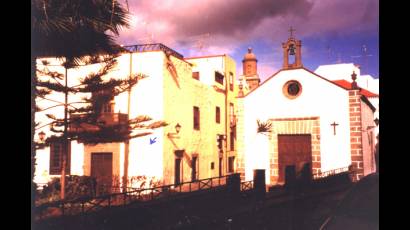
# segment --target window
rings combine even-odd
[[[192,77],[197,80],[200,80],[200,76],[199,72],[192,72]]]
[[[234,151],[235,141],[235,135],[234,130],[231,130],[230,135],[230,150],[233,151]]]
[[[214,167],[214,162],[211,162],[211,168],[213,171]]]
[[[234,165],[235,157],[233,156],[231,157],[229,157],[228,160],[228,171],[229,173],[233,173],[234,171]]]
[[[216,109],[216,123],[220,124],[220,107],[217,106]]]
[[[302,87],[300,83],[296,81],[292,80],[287,82],[286,82],[284,86],[283,87],[283,92],[286,97],[290,99],[294,99],[300,95],[302,91]]]
[[[95,100],[100,102],[104,101],[105,102],[101,104],[102,108],[101,111],[104,113],[112,113],[114,110],[114,101],[110,91],[108,90],[100,90],[102,91],[97,91],[92,93],[92,98]],[[110,97],[109,101],[107,101],[108,97]]]
[[[232,103],[230,103],[230,114],[229,112],[230,120],[230,126],[233,126],[235,123],[235,119],[234,108],[234,104]]]
[[[215,81],[222,85],[224,84],[223,81],[224,81],[224,77],[221,73],[217,72],[215,72]]]
[[[113,113],[114,111],[114,102],[112,101],[108,103],[105,103],[103,106],[103,112],[106,113]]]
[[[61,173],[62,161],[63,153],[63,147],[64,145],[60,142],[55,142],[50,144],[50,166],[49,171],[50,169],[50,175],[60,175]],[[68,152],[66,160],[66,175],[70,174],[70,148],[68,148]],[[67,146],[70,147],[70,146],[71,145]]]
[[[233,91],[234,89],[234,79],[233,74],[231,71],[229,74],[229,85],[230,91]]]
[[[198,157],[196,156],[192,156],[191,165],[192,168],[191,181],[195,181],[198,180],[198,169],[197,171],[198,163]]]
[[[200,130],[200,114],[199,107],[193,107],[194,118],[193,121],[193,126],[195,130]]]

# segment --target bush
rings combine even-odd
[[[76,176],[72,175],[70,176],[66,176],[66,190],[65,197],[68,201],[79,197],[90,196],[95,196],[95,190],[96,182],[95,178],[88,176]],[[43,201],[41,203],[47,202],[51,202],[56,201],[60,199],[60,193],[61,189],[60,178],[53,178],[43,189],[43,190],[39,192],[38,198]]]

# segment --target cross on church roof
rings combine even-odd
[[[290,32],[290,36],[292,39],[293,36],[293,31],[294,33],[295,29],[293,29],[292,25],[288,31]]]

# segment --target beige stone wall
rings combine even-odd
[[[165,68],[163,73],[164,79],[163,89],[164,93],[164,120],[170,124],[169,126],[164,128],[164,155],[163,166],[164,170],[163,179],[165,184],[170,184],[174,183],[175,158],[174,151],[184,149],[185,151],[182,162],[182,176],[181,181],[191,181],[191,174],[192,170],[191,163],[192,155],[197,154],[198,158],[198,179],[219,176],[219,156],[216,139],[218,134],[226,134],[226,123],[228,115],[225,116],[225,95],[223,91],[228,88],[228,107],[230,101],[234,101],[233,92],[229,90],[229,85],[226,85],[226,81],[229,77],[229,72],[236,73],[234,61],[226,56],[207,58],[210,60],[189,60],[192,66],[185,61],[172,58],[172,61],[178,71],[178,78],[173,78],[171,73]],[[194,130],[193,125],[193,106],[199,107],[200,111],[200,130]],[[213,82],[215,69],[221,72],[225,75],[225,82],[224,86],[217,83],[210,85],[208,83]],[[215,120],[215,114],[216,106],[220,107],[221,118],[219,125]],[[223,172],[226,172],[227,155],[231,155],[235,152],[224,152]],[[200,71],[200,82],[192,77],[192,70]],[[181,130],[179,134],[175,135],[175,126],[177,123],[181,125]],[[214,169],[210,169],[212,161],[214,164]],[[229,135],[227,139],[229,142]],[[177,79],[178,83],[174,80]]]

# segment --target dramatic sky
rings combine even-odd
[[[302,40],[302,61],[305,67],[312,70],[323,64],[344,63],[353,63],[361,65],[362,74],[369,74],[376,78],[379,78],[379,42],[378,38],[379,34],[379,4],[378,0],[142,0],[136,1],[128,0],[131,17],[131,27],[123,30],[117,41],[121,44],[128,45],[158,42],[165,44],[187,57],[203,55],[227,54],[233,57],[237,63],[238,75],[242,72],[242,58],[247,51],[247,47],[252,47],[258,59],[258,71],[262,81],[281,68],[282,62],[282,56],[281,43],[288,39],[290,25],[296,30],[294,34],[296,38]]]

